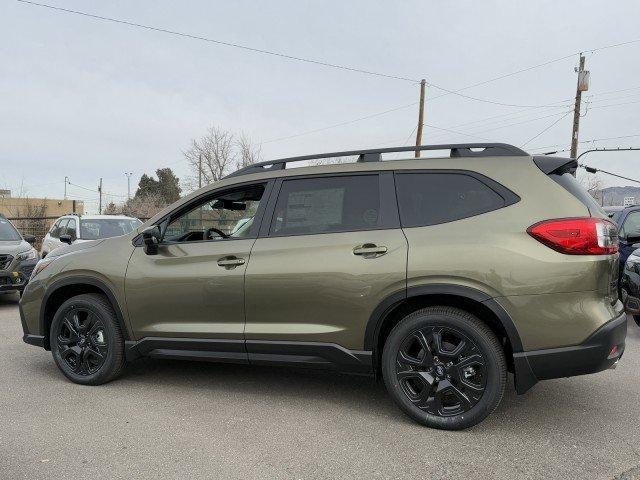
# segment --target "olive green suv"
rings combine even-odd
[[[56,249],[38,264],[20,302],[24,341],[50,350],[62,373],[75,383],[95,385],[110,381],[121,373],[126,362],[141,357],[205,360],[256,365],[286,365],[373,374],[382,378],[393,400],[408,415],[431,428],[458,429],[477,424],[495,410],[503,397],[508,372],[513,372],[516,391],[522,394],[540,380],[597,372],[614,366],[623,353],[627,321],[617,294],[618,243],[615,225],[574,179],[576,161],[565,158],[532,156],[515,147],[502,144],[460,144],[343,152],[276,160],[247,167],[174,203],[131,234]],[[354,163],[286,168],[327,158],[356,156]],[[424,152],[432,156],[445,149],[446,157],[409,158]],[[406,151],[406,159],[391,160],[384,157]]]

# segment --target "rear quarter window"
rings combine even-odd
[[[574,176],[570,173],[565,173],[560,175],[554,174],[548,175],[552,179],[585,205],[591,214],[597,213],[602,216],[607,215],[603,209],[595,200],[580,184]]]
[[[398,172],[396,176],[396,188],[402,227],[409,227],[425,226],[446,223],[478,215],[502,208],[518,201],[519,197],[493,181],[468,173],[461,173],[418,172],[404,173]]]

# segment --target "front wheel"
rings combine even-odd
[[[87,385],[97,385],[105,383],[113,379],[121,373],[125,362],[123,336],[113,308],[104,296],[96,294],[84,294],[70,298],[61,305],[55,315],[50,329],[50,344],[53,357],[57,365],[64,375],[75,383]]]
[[[385,343],[382,360],[382,372],[386,387],[396,404],[407,414],[420,423],[433,428],[456,430],[470,427],[482,421],[498,407],[505,390],[507,372],[504,352],[494,333],[476,317],[463,310],[449,307],[428,307],[412,313],[400,321],[391,332]]]

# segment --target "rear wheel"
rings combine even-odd
[[[96,385],[108,382],[120,374],[124,366],[124,339],[113,308],[104,296],[96,294],[84,294],[72,298],[63,303],[55,314],[50,330],[50,344],[53,357],[57,365],[65,376],[77,384]]]
[[[497,408],[504,393],[506,381],[506,362],[504,353],[498,340],[491,330],[474,316],[462,310],[449,307],[428,307],[415,312],[402,319],[391,332],[385,343],[382,361],[383,378],[388,391],[398,406],[413,419],[429,427],[454,430],[467,428],[480,422]]]

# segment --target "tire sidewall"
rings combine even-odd
[[[93,385],[101,383],[112,374],[115,364],[116,349],[123,347],[118,344],[118,336],[114,324],[113,312],[110,311],[98,302],[90,298],[72,298],[64,302],[57,311],[53,319],[50,331],[50,341],[51,351],[55,362],[64,375],[72,381],[79,384]],[[101,319],[104,326],[104,330],[105,338],[108,348],[106,359],[98,371],[88,375],[82,375],[75,373],[67,363],[62,359],[57,339],[62,323],[67,313],[77,307],[81,307],[90,311]]]
[[[467,428],[481,421],[493,411],[501,400],[504,389],[504,379],[505,373],[500,371],[500,365],[505,365],[504,354],[501,349],[498,353],[484,332],[473,323],[466,320],[460,315],[433,313],[426,313],[405,317],[391,332],[385,344],[382,361],[382,370],[384,382],[389,393],[402,410],[418,422],[430,427],[451,430]],[[430,414],[416,407],[409,399],[403,391],[397,379],[396,368],[396,356],[399,348],[408,335],[417,330],[431,326],[439,326],[448,327],[459,330],[471,339],[479,348],[487,363],[486,373],[487,377],[485,390],[480,400],[469,411],[450,417],[444,417]]]

